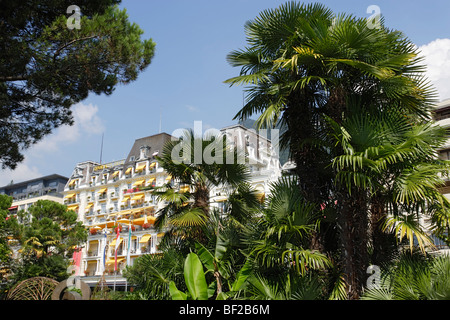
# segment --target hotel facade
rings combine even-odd
[[[121,274],[126,265],[132,265],[135,258],[147,254],[158,254],[158,246],[164,233],[155,229],[154,224],[158,211],[166,205],[165,201],[160,201],[153,195],[150,187],[157,187],[169,183],[180,192],[187,191],[185,186],[180,186],[159,164],[156,157],[161,154],[164,146],[173,137],[165,133],[136,139],[126,159],[107,163],[100,163],[92,161],[81,162],[76,165],[64,189],[64,203],[78,214],[78,218],[89,230],[88,239],[78,256],[74,257],[75,275],[81,276],[83,281],[94,288],[100,280],[105,281],[108,286],[126,287],[126,280]],[[251,175],[250,182],[261,198],[269,192],[270,183],[277,180],[281,175],[281,167],[276,149],[266,137],[240,125],[235,125],[220,130],[221,134],[226,135],[232,146],[244,149],[248,162]],[[225,209],[228,189],[219,186],[210,190],[210,205],[221,210]]]
[[[433,113],[433,117],[436,122],[436,124],[450,131],[450,99],[442,101],[436,105]],[[444,146],[438,150],[440,158],[444,160],[450,160],[450,136],[449,136]],[[435,246],[436,244],[437,253],[441,254],[444,253],[450,255],[450,249],[445,243],[438,239],[434,237]],[[444,187],[440,188],[440,192],[448,199],[450,199],[450,180],[446,178]],[[426,225],[426,221],[422,222]],[[449,230],[447,230],[448,235]]]

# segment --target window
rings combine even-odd
[[[32,184],[30,187],[31,190],[35,190],[39,189],[40,185],[40,183],[34,183],[36,184]]]
[[[133,239],[132,238],[130,247],[131,253],[136,253],[137,249],[137,239]]]
[[[439,153],[441,159],[444,160],[450,160],[450,149],[444,149],[446,150],[441,150]]]
[[[57,181],[51,181],[50,183],[49,181],[48,187],[56,187],[57,185]]]
[[[446,109],[436,111],[435,114],[435,120],[437,121],[445,119],[450,118],[450,108],[446,108]]]

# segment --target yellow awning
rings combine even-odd
[[[141,241],[140,239],[139,243],[144,243],[148,242],[151,237],[151,235],[149,234],[144,234],[146,235],[142,236]]]
[[[171,180],[172,178],[172,176],[170,175],[168,175],[165,180]]]
[[[65,198],[65,199],[69,199],[75,196],[77,194],[75,193],[70,193],[66,195]]]
[[[144,180],[139,180],[134,183],[133,186],[137,186],[143,184],[145,182],[145,178]]]
[[[85,209],[87,210],[91,208],[93,205],[93,203],[89,203],[86,207]]]
[[[189,186],[183,186],[185,187],[181,187],[180,190],[181,193],[188,192],[189,192],[190,188]]]
[[[150,168],[152,168],[156,166],[156,162],[154,162],[150,164]]]
[[[144,194],[139,194],[141,195],[136,195],[130,200],[138,200],[143,198],[144,196]]]
[[[131,172],[132,168],[133,167],[129,167],[125,172],[125,174],[129,174]]]
[[[71,186],[75,184],[78,179],[74,179],[69,182],[69,186]]]
[[[119,173],[119,171],[116,171],[112,174],[112,178],[116,177]]]
[[[228,198],[224,196],[222,196],[217,198],[216,197],[215,202],[223,202],[228,200]]]
[[[259,192],[261,193],[256,194],[256,199],[257,197],[258,201],[262,202],[263,201],[265,197],[265,193],[263,192]]]
[[[97,225],[101,227],[102,228],[109,228],[115,225],[116,224],[115,221],[109,221],[105,222],[95,223]]]
[[[99,194],[104,193],[107,189],[108,188],[103,188],[98,191]]]
[[[141,217],[133,220],[132,223],[136,225],[143,225],[145,222],[145,217]],[[147,223],[153,224],[156,219],[154,216],[147,216]]]
[[[141,164],[143,165],[139,165],[136,169],[135,172],[139,172],[143,170],[146,166],[146,164]]]
[[[125,202],[129,200],[130,198],[130,196],[124,196],[122,202]]]
[[[74,210],[78,208],[80,206],[76,205],[70,205],[72,206],[68,206],[67,209],[70,210]]]
[[[119,217],[124,215],[132,213],[131,212],[131,210],[127,209],[123,209],[125,210],[122,210],[118,212],[110,214],[109,213],[109,217],[113,217],[115,216]]]
[[[116,243],[116,238],[114,238],[110,243],[110,247],[115,247]],[[119,245],[122,243],[123,239],[124,238],[119,238]]]
[[[106,261],[106,265],[114,264],[115,263],[115,259],[113,258],[114,259],[110,259]],[[117,263],[121,262],[126,259],[124,258],[117,258]]]

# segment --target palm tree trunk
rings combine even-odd
[[[199,183],[197,183],[195,187],[194,202],[194,207],[202,209],[202,210],[208,217],[209,211],[209,190],[207,186],[203,184]]]
[[[371,257],[371,263],[375,265],[380,266],[389,261],[392,255],[396,249],[396,240],[393,235],[382,231],[382,227],[384,220],[386,216],[384,204],[380,197],[375,196],[372,200],[370,216],[370,234],[372,243],[373,251]]]
[[[288,129],[285,133],[289,141],[290,152],[292,159],[296,164],[295,172],[299,178],[300,185],[300,189],[306,200],[313,203],[319,203],[328,199],[329,187],[330,170],[326,169],[328,160],[327,156],[322,149],[317,147],[312,141],[317,137],[318,114],[315,110],[314,103],[304,98],[308,94],[301,92],[290,95],[288,105],[283,116],[286,121]]]
[[[207,218],[209,215],[209,190],[207,186],[201,183],[196,183],[195,188],[194,197],[194,201],[193,208],[200,208]],[[204,232],[201,226],[193,226],[193,234],[196,240],[203,244],[207,242]]]
[[[339,204],[338,226],[340,231],[341,255],[341,266],[347,285],[347,293],[348,299],[354,300],[360,297],[366,276],[366,271],[369,264],[368,249],[368,230],[367,201],[364,193],[353,190],[352,195],[348,195],[345,191],[341,194],[342,204]]]

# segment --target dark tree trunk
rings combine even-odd
[[[382,266],[389,261],[394,253],[397,249],[396,243],[396,239],[394,235],[382,231],[382,226],[386,217],[385,208],[382,199],[374,197],[372,201],[370,219],[370,234],[372,243],[373,251],[371,257],[371,262],[373,265]]]
[[[193,207],[201,209],[207,218],[209,215],[209,190],[206,185],[200,183],[196,183],[195,187],[194,198],[194,202]],[[205,235],[202,226],[191,226],[191,234],[193,238],[203,244],[206,244],[208,240]]]
[[[197,208],[201,208],[202,210],[205,214],[207,217],[209,214],[209,189],[204,185],[200,183],[197,183],[195,187],[194,202],[194,207]]]
[[[352,196],[345,192],[341,194],[342,203],[339,207],[338,225],[341,245],[341,266],[346,282],[348,299],[359,299],[363,287],[367,276],[366,272],[369,265],[368,246],[368,227],[367,198],[363,191],[352,190]]]

